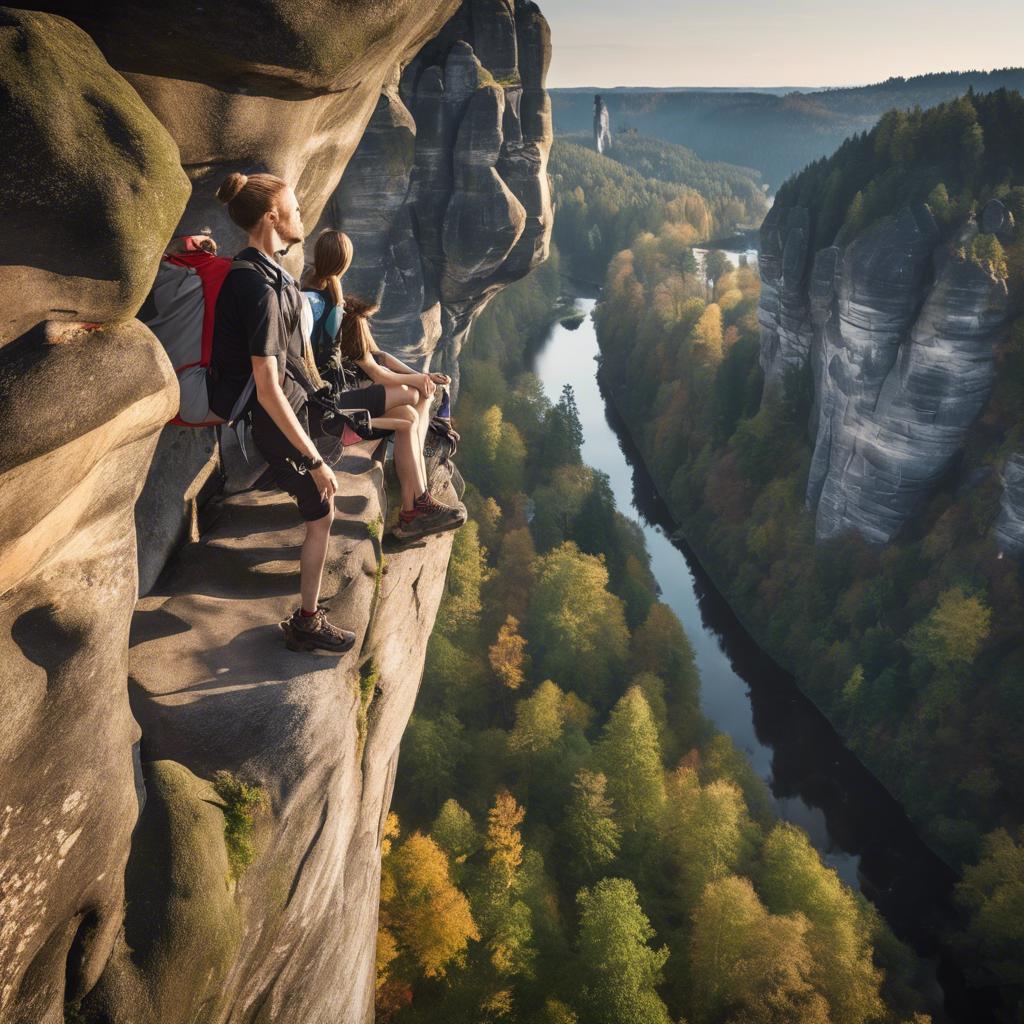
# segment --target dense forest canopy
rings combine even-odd
[[[847,241],[880,218],[894,214],[902,205],[925,200],[941,226],[959,226],[989,198],[1002,198],[1014,209],[1024,204],[1024,96],[1002,89],[989,94],[971,94],[926,110],[892,110],[885,114],[874,129],[846,140],[832,156],[816,161],[784,183],[776,196],[777,207],[800,206],[810,210],[813,249]]]
[[[705,565],[762,644],[794,673],[857,753],[902,801],[930,844],[953,864],[967,865],[959,896],[972,919],[960,943],[1006,983],[1019,984],[1024,957],[1021,787],[1024,770],[1024,656],[1019,625],[1024,618],[1024,573],[1015,559],[999,556],[991,529],[999,510],[1001,466],[1024,442],[1024,315],[1024,99],[1015,92],[965,96],[927,111],[891,112],[874,129],[845,143],[832,158],[815,163],[780,188],[777,204],[808,208],[816,247],[849,241],[908,202],[926,201],[941,229],[940,244],[951,259],[975,261],[1006,284],[1018,313],[998,351],[995,387],[948,478],[909,529],[883,549],[850,534],[819,545],[804,500],[811,450],[807,427],[813,396],[810,372],[789,375],[779,400],[763,405],[756,310],[759,282],[748,270],[723,270],[713,283],[675,256],[673,224],[640,234],[610,262],[597,318],[604,381],[631,428],[653,476]],[[1019,226],[1011,240],[980,232],[965,246],[960,233],[992,197],[1001,199]]]
[[[552,148],[550,170],[556,205],[554,239],[571,264],[572,273],[590,280],[600,280],[613,254],[629,246],[638,233],[661,230],[673,232],[681,259],[688,259],[692,246],[717,234],[729,233],[739,225],[759,223],[767,206],[763,193],[750,173],[741,168],[706,164],[681,147],[663,146],[655,141],[637,138],[615,143],[608,156],[564,139],[557,139]],[[648,177],[628,164],[657,159],[666,176],[663,180]],[[722,167],[725,176],[719,177],[718,166]]]
[[[675,615],[658,599],[641,533],[615,509],[607,479],[580,461],[582,435],[571,388],[552,404],[523,364],[528,347],[542,337],[559,302],[558,251],[549,263],[496,299],[477,323],[465,356],[459,422],[467,426],[460,451],[472,520],[456,538],[446,597],[430,648],[425,678],[403,749],[384,855],[378,962],[378,1020],[399,1022],[506,1021],[528,1024],[743,1024],[775,1019],[809,1024],[924,1021],[914,989],[916,964],[867,902],[844,886],[799,830],[774,820],[768,795],[745,757],[702,716],[692,648]]]

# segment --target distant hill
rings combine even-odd
[[[834,151],[846,136],[870,129],[888,108],[928,107],[951,100],[970,89],[985,93],[1002,87],[1024,92],[1024,67],[983,72],[953,72],[892,79],[868,86],[779,94],[769,91],[611,89],[600,91],[611,114],[612,137],[626,128],[691,148],[700,158],[756,168],[773,190],[807,164]],[[591,131],[594,92],[551,89],[555,129],[560,135]]]
[[[611,145],[604,156],[640,173],[644,178],[687,186],[699,192],[715,211],[716,222],[730,228],[750,223],[757,225],[767,210],[760,174],[756,169],[720,162],[704,161],[692,149],[656,138],[641,135],[633,130],[615,134]],[[582,134],[563,137],[564,141],[588,147],[588,137]]]

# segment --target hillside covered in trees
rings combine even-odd
[[[813,1022],[924,1021],[915,991],[915,959],[893,937],[872,907],[825,867],[801,830],[773,820],[766,792],[747,761],[700,714],[692,649],[676,617],[657,599],[639,529],[615,511],[606,479],[580,462],[581,435],[571,390],[553,405],[522,366],[524,353],[549,324],[560,287],[556,253],[553,261],[499,297],[479,321],[466,353],[459,423],[468,424],[459,458],[470,484],[466,499],[473,518],[456,540],[448,588],[417,706],[403,749],[384,857],[378,968],[378,1019],[397,1022],[512,1021],[533,1024],[649,1024],[786,1021]]]
[[[656,140],[629,138],[624,143],[617,140],[608,156],[578,143],[556,138],[551,151],[550,172],[557,213],[553,234],[570,272],[584,279],[600,281],[613,254],[627,247],[639,233],[660,230],[674,235],[680,260],[690,258],[693,245],[719,234],[728,234],[738,226],[759,223],[768,206],[754,175],[742,168],[706,163],[682,147],[660,145]],[[644,172],[646,165],[656,163],[664,178],[648,177]]]
[[[691,148],[703,159],[756,168],[773,189],[810,162],[833,152],[847,136],[870,129],[889,109],[911,110],[949,101],[972,89],[978,92],[1024,88],[1024,68],[1009,68],[985,72],[939,73],[906,78],[896,77],[869,86],[774,94],[770,92],[614,89],[600,92],[610,112],[613,137],[625,128]],[[593,91],[552,89],[551,93],[555,131],[558,135],[590,132]]]
[[[960,942],[1007,986],[1021,985],[1024,960],[1024,839],[1020,781],[1024,776],[1024,655],[1020,624],[1024,616],[1024,573],[1018,560],[999,553],[994,535],[1006,457],[1021,448],[1024,399],[1024,233],[1024,101],[1018,93],[967,96],[930,110],[888,113],[874,130],[848,140],[833,157],[814,163],[779,190],[775,211],[802,210],[814,249],[846,244],[891,221],[908,204],[925,203],[936,226],[935,261],[976,264],[991,281],[1008,286],[1012,321],[997,348],[993,390],[939,488],[890,545],[871,545],[854,531],[816,544],[814,515],[805,507],[819,393],[813,360],[787,374],[774,401],[764,401],[757,318],[758,280],[746,270],[722,270],[709,296],[704,285],[676,256],[673,224],[640,235],[611,261],[597,317],[604,379],[686,537],[761,645],[791,670],[858,754],[904,804],[932,847],[965,872],[959,898],[972,923]],[[1013,219],[996,234],[972,224],[990,199],[998,199]]]

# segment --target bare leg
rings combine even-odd
[[[416,405],[416,410],[419,418],[418,429],[418,440],[417,451],[423,475],[425,481],[429,479],[426,464],[424,451],[430,420],[430,409],[433,398],[424,396],[420,392],[420,400]]]
[[[322,574],[326,559],[331,528],[334,517],[334,505],[332,500],[328,513],[320,519],[307,522],[305,538],[300,553],[300,588],[302,607],[307,612],[315,611],[318,605]]]
[[[421,394],[419,390],[407,385],[385,385],[386,396],[385,407],[387,412],[401,406],[415,406],[420,399]]]
[[[413,509],[415,499],[426,491],[426,478],[423,470],[422,459],[417,453],[419,434],[416,411],[412,406],[404,405],[391,410],[389,416],[373,419],[372,423],[375,428],[394,430],[394,450],[395,466],[401,488],[402,510],[407,512]]]

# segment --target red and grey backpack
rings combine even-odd
[[[232,266],[231,259],[216,256],[202,248],[191,237],[186,240],[186,251],[166,256],[162,259],[152,289],[138,316],[154,333],[164,348],[178,377],[191,368],[209,366],[212,352],[215,307],[218,294]],[[213,425],[208,422],[191,422],[181,417],[180,411],[170,422],[180,426],[199,427]]]

